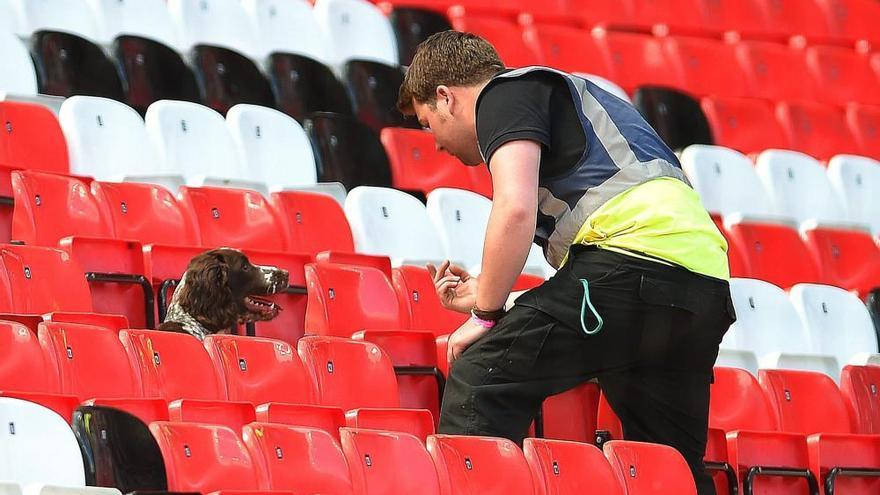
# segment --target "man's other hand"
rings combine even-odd
[[[431,264],[427,264],[427,268],[433,280],[435,288],[443,306],[448,309],[463,313],[470,313],[476,302],[478,279],[470,275],[462,268],[446,260],[438,268]]]
[[[475,342],[485,335],[490,330],[468,318],[466,322],[448,337],[447,358],[450,368],[458,357],[469,347]]]

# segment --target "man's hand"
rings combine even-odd
[[[447,358],[450,368],[453,363],[464,351],[488,332],[490,330],[469,319],[466,322],[448,337]]]
[[[478,284],[477,278],[471,276],[462,268],[446,260],[438,268],[431,264],[427,264],[427,268],[433,280],[435,288],[443,306],[448,309],[463,313],[469,313],[475,304]]]

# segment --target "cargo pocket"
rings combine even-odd
[[[557,322],[543,312],[533,309],[533,315],[514,338],[496,366],[503,369],[509,374],[516,376],[529,376],[544,346],[551,331]]]

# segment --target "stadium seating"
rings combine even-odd
[[[274,0],[245,0],[242,4],[246,12],[257,28],[257,50],[260,60],[265,60],[277,53],[301,55],[322,62],[327,62],[329,53],[311,7],[305,0],[284,1]]]
[[[379,5],[386,12],[397,39],[398,55],[400,65],[409,66],[419,44],[432,34],[443,31],[450,30],[451,26],[444,13],[429,10],[431,6],[407,5],[396,6],[388,4]],[[391,12],[387,12],[390,6]]]
[[[419,438],[405,433],[354,428],[343,428],[340,432],[342,449],[346,457],[351,473],[352,481],[356,491],[365,495],[403,495],[413,493],[422,493],[426,495],[440,495],[440,483],[433,463]],[[399,466],[406,466],[406,470],[400,470]]]
[[[638,86],[659,86],[677,88],[682,88],[683,85],[676,71],[669,70],[670,65],[664,51],[660,40],[651,36],[641,34],[610,31],[606,32],[597,32],[597,43],[610,67],[611,79],[629,93],[633,93]]]
[[[276,52],[270,55],[267,69],[271,84],[278,98],[278,109],[303,123],[313,112],[329,112],[352,116],[352,105],[345,86],[338,80],[330,68],[322,63],[303,55]]]
[[[643,494],[696,494],[696,488],[689,468],[679,453],[671,447],[657,444],[613,440],[604,444],[603,449],[613,469],[626,488],[626,493],[634,495]]]
[[[878,383],[880,383],[880,367],[874,366],[858,366],[848,365],[843,368],[841,375],[840,389],[845,399],[847,399],[853,411],[855,431],[865,434],[876,434],[880,429],[880,395],[878,395]]]
[[[431,412],[425,409],[394,409],[360,408],[346,412],[346,425],[351,428],[390,431],[409,434],[423,441],[430,435],[435,434],[434,421]]]
[[[243,189],[230,189],[211,187],[181,187],[179,194],[181,204],[195,219],[203,245],[212,247],[235,246],[244,249],[257,249],[269,251],[285,251],[284,237],[278,235],[280,224],[275,212],[266,199],[257,192]]]
[[[255,410],[252,404],[247,402],[231,402],[218,400],[179,399],[169,403],[168,410],[170,420],[175,422],[202,423],[225,426],[236,432],[240,432],[244,426],[255,421]]]
[[[819,270],[793,225],[777,221],[752,221],[744,218],[740,215],[730,215],[724,219],[724,227],[727,239],[736,247],[746,262],[746,271],[749,277],[767,281],[784,288],[790,287],[796,283],[823,283]]]
[[[880,250],[869,232],[861,229],[827,228],[808,226],[802,232],[807,248],[817,264],[821,268],[822,276],[826,283],[858,292],[863,298],[880,285]]]
[[[314,16],[329,45],[330,62],[339,69],[350,60],[367,60],[394,66],[398,66],[398,57],[396,41],[393,30],[388,20],[378,8],[366,2],[351,0],[315,0]]]
[[[700,96],[709,95],[717,95],[731,97],[749,96],[745,75],[738,68],[733,48],[720,41],[707,39],[684,37],[667,37],[663,43],[663,48],[667,58],[671,63],[672,68],[679,73],[682,81],[687,81],[687,88],[690,93]],[[724,66],[726,70],[717,70]]]
[[[468,12],[465,6],[456,6],[447,11],[452,27],[456,30],[474,33],[486,39],[495,47],[502,62],[508,67],[513,68],[539,64],[541,59],[539,54],[534,51],[524,40],[522,30],[515,20],[490,14]]]
[[[460,326],[467,319],[466,315],[443,308],[434,288],[433,281],[425,268],[413,266],[402,266],[392,270],[392,280],[402,311],[406,312],[410,328],[414,330],[430,330],[437,336],[449,334]]]
[[[3,356],[0,360],[0,390],[5,391],[38,392],[55,392],[59,390],[58,378],[46,357],[42,352],[37,336],[25,326],[11,321],[1,321],[0,326],[0,347]]]
[[[625,493],[616,474],[611,468],[600,450],[590,445],[583,443],[528,438],[524,440],[523,451],[532,471],[533,478],[536,485],[544,487],[538,492],[547,494],[580,493],[591,490],[610,495],[621,495]]]
[[[13,33],[4,31],[0,26],[0,57],[9,68],[0,75],[0,93],[6,93],[28,95],[37,95],[37,78],[33,64],[27,49]]]
[[[319,429],[325,431],[335,438],[338,438],[340,429],[346,426],[345,413],[338,407],[307,404],[273,403],[260,404],[256,409],[257,421],[265,423],[279,424]]]
[[[63,133],[53,113],[43,106],[31,103],[8,101],[0,101],[0,121],[4,121],[5,133],[0,133],[0,163],[17,168],[38,170],[67,174],[69,170],[69,161],[68,152]]]
[[[404,71],[399,67],[371,61],[354,60],[346,63],[342,70],[342,78],[346,85],[351,96],[354,111],[357,118],[378,133],[385,127],[397,127],[420,128],[416,118],[405,116],[397,110],[396,105],[399,90],[404,78]]]
[[[294,252],[306,253],[313,255],[323,251],[354,252],[354,243],[349,225],[342,208],[334,199],[326,195],[307,192],[284,191],[272,193],[270,200],[278,215],[285,232],[288,249]]]
[[[704,206],[711,214],[720,216],[738,213],[751,218],[766,216],[772,212],[770,201],[755,171],[752,161],[741,153],[731,149],[718,146],[700,145],[693,145],[684,149],[680,158],[682,167],[695,190],[699,193]]]
[[[828,177],[839,199],[845,204],[849,221],[867,224],[875,236],[880,234],[880,197],[872,193],[880,184],[880,162],[868,158],[851,155],[837,155],[829,160],[827,170]]]
[[[735,98],[711,96],[701,99],[701,107],[710,125],[715,143],[747,154],[762,151],[769,148],[788,148],[789,142],[781,127],[776,120],[773,107],[765,101],[753,98]]]
[[[318,177],[320,182],[340,182],[349,190],[361,185],[390,186],[391,180],[388,159],[375,132],[352,117],[345,115],[326,112],[317,112],[310,115],[303,125],[312,142],[319,162]]]
[[[872,106],[852,104],[847,106],[846,116],[847,124],[857,143],[862,155],[871,157],[880,160],[880,125],[880,106]],[[880,56],[875,58],[880,61]],[[880,67],[880,62],[877,63],[878,67]]]
[[[748,80],[748,92],[750,96],[773,101],[789,100],[794,101],[802,101],[811,100],[814,92],[803,56],[793,48],[781,44],[758,41],[743,41],[735,46],[736,57]]]
[[[811,102],[792,103],[786,102],[781,102],[777,105],[776,112],[777,118],[788,137],[792,149],[798,150],[820,159],[826,160],[836,154],[851,154],[859,152],[857,143],[847,126],[843,113],[834,107]]]
[[[596,74],[602,76],[611,76],[607,62],[596,45],[589,30],[568,26],[562,26],[551,24],[533,23],[523,28],[523,38],[533,51],[540,54],[542,65],[549,66],[563,71]],[[570,50],[574,46],[579,48],[576,50]]]
[[[89,287],[78,264],[65,252],[55,249],[27,246],[3,245],[0,249],[0,256],[7,285],[2,296],[0,307],[5,306],[8,312],[22,314],[39,315],[56,311],[81,312],[87,313],[92,311],[92,306]]]
[[[459,495],[470,493],[484,493],[491,494],[512,493],[531,495],[536,493],[529,465],[519,447],[509,440],[489,437],[444,435],[432,435],[427,440],[427,449],[433,460],[438,472],[442,494]],[[505,473],[500,478],[497,473]]]
[[[830,46],[811,46],[806,49],[805,54],[806,63],[811,75],[816,83],[816,97],[819,102],[827,104],[844,106],[851,102],[856,102],[868,104],[880,104],[880,95],[871,88],[876,88],[877,81],[865,58],[849,48]]]

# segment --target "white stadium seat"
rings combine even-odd
[[[89,176],[102,181],[140,180],[150,182],[181,184],[182,178],[177,170],[164,170],[140,116],[136,111],[124,104],[107,98],[84,96],[74,96],[65,100],[59,113],[59,120],[68,145],[71,173]]]
[[[720,348],[717,359],[714,366],[730,367],[744,369],[757,376],[759,366],[757,357],[753,352],[745,350],[739,350]]]
[[[273,53],[289,53],[306,56],[324,63],[328,62],[329,51],[323,32],[317,23],[311,5],[304,0],[242,0],[243,6],[257,27],[258,45],[258,53],[262,59]]]
[[[830,377],[837,383],[839,383],[840,371],[841,367],[836,358],[830,355],[803,353],[778,352],[765,355],[759,361],[761,368],[770,369],[787,369],[808,371],[812,371],[822,373]]]
[[[575,74],[592,82],[601,88],[611,93],[625,101],[631,103],[631,100],[625,90],[615,83],[601,76],[584,73],[575,73]]]
[[[29,96],[36,95],[38,90],[36,74],[30,54],[25,46],[16,35],[0,28],[0,68],[0,95],[5,93]]]
[[[866,306],[857,296],[850,292],[837,287],[813,284],[797,284],[790,289],[789,295],[798,314],[811,337],[814,351],[835,357],[841,367],[849,363],[858,355],[863,353],[878,354],[878,343],[872,320]]]
[[[0,475],[0,479],[19,483],[23,485],[31,483],[44,483],[61,486],[80,487],[85,485],[84,465],[77,441],[67,421],[55,412],[40,405],[22,400],[10,398],[0,398]]]
[[[255,105],[239,104],[230,109],[226,117],[227,124],[241,160],[245,165],[250,177],[266,184],[272,192],[295,186],[310,185],[317,183],[317,173],[314,156],[310,141],[302,127],[296,120],[285,114],[273,109]]]
[[[85,0],[7,0],[18,19],[17,26],[20,36],[28,36],[36,31],[43,30],[64,32],[74,34],[92,40],[99,38],[99,29],[93,14]]]
[[[138,36],[159,42],[169,47],[175,48],[179,46],[179,37],[175,25],[165,4],[164,0],[144,0],[130,1],[108,0],[88,0],[95,14],[99,30],[99,41],[106,44],[110,44],[118,37],[122,35]]]
[[[755,171],[751,160],[740,152],[720,146],[702,145],[691,145],[684,149],[681,156],[682,167],[694,188],[699,194],[706,209],[711,213],[725,215],[739,213],[747,217],[765,217],[772,214],[772,205]]]
[[[870,225],[872,233],[876,236],[880,235],[880,179],[880,162],[866,157],[850,155],[837,155],[829,161],[827,172],[830,181],[839,198],[845,205],[849,220]]]
[[[793,218],[800,224],[806,221],[814,221],[820,224],[844,224],[849,223],[843,206],[832,188],[824,167],[817,160],[800,152],[785,150],[766,150],[758,155],[756,162],[756,171],[769,195],[776,213]]]
[[[196,45],[210,45],[228,48],[253,57],[257,51],[257,41],[255,29],[239,0],[168,0],[167,5],[173,19],[182,37],[180,47],[184,51]]]
[[[383,63],[394,66],[398,65],[398,54],[395,34],[389,20],[374,4],[361,0],[316,0],[314,7],[315,18],[323,31],[331,51],[330,57],[331,63],[339,67],[351,60],[366,60]]]
[[[436,263],[445,259],[441,240],[433,228],[424,205],[416,198],[404,192],[388,188],[365,186],[359,186],[350,191],[346,198],[344,209],[352,230],[356,251],[366,254],[383,255],[390,257],[393,265],[413,264],[422,265],[426,262]]]
[[[223,117],[215,111],[207,107],[189,102],[163,100],[152,104],[148,109],[145,118],[146,129],[158,151],[160,162],[164,164],[162,170],[168,172],[177,172],[183,175],[188,186],[215,186],[244,188],[267,192],[264,184],[251,178],[241,161]]]
[[[22,495],[122,495],[120,491],[116,488],[98,487],[93,486],[83,487],[70,487],[42,484],[28,484],[23,487]]]

